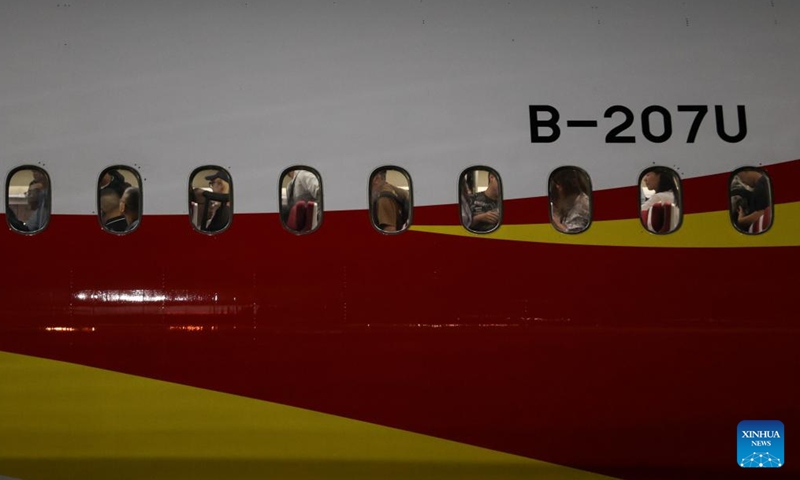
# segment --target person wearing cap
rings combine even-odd
[[[210,219],[205,227],[205,231],[216,232],[224,229],[229,225],[231,218],[231,210],[229,204],[231,179],[227,172],[223,170],[219,170],[215,173],[205,177],[212,189],[212,194],[208,196],[211,200],[209,207],[209,215]]]

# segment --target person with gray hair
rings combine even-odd
[[[120,211],[125,218],[128,224],[126,231],[127,232],[133,231],[138,227],[140,219],[140,190],[136,187],[128,187],[124,192],[120,201]]]

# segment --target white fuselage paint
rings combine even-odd
[[[560,2],[427,1],[245,2],[76,1],[66,6],[55,1],[17,1],[0,3],[0,173],[24,164],[43,164],[52,177],[54,214],[95,213],[97,177],[102,169],[114,164],[137,165],[144,180],[145,214],[185,214],[188,176],[198,166],[215,163],[231,170],[237,213],[278,211],[279,174],[289,165],[309,165],[322,173],[326,210],[367,209],[367,180],[374,167],[390,164],[405,168],[412,176],[416,205],[457,203],[457,174],[471,165],[487,165],[500,172],[505,198],[546,196],[547,176],[558,165],[579,165],[590,174],[595,190],[634,184],[641,170],[654,164],[676,167],[685,178],[727,171],[743,166],[782,162],[800,157],[800,94],[800,2],[630,1]],[[528,104],[556,105],[562,115],[562,137],[554,144],[531,144],[528,114]],[[638,114],[653,104],[666,106],[672,114],[674,137],[661,145],[643,141]],[[629,133],[637,136],[636,144],[606,145],[604,135],[620,121],[602,118],[605,109],[614,104],[627,105],[638,117]],[[735,129],[735,105],[746,105],[749,134],[742,143],[726,144],[716,134],[712,108],[717,104],[725,106],[729,129]],[[685,142],[693,116],[676,112],[677,104],[700,104],[712,107],[693,145]],[[599,128],[565,128],[565,119],[599,119]]]

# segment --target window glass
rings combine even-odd
[[[50,218],[51,208],[51,191],[49,175],[42,168],[31,166],[25,166],[14,169],[9,175],[6,186],[6,218],[9,225],[15,231],[26,234],[30,234],[39,232],[46,228]]]
[[[558,230],[565,233],[579,233],[584,231],[591,225],[592,199],[591,181],[587,173],[582,169],[575,167],[562,167],[557,169],[549,176],[549,191],[551,224]]]
[[[411,180],[406,171],[398,167],[389,166],[379,168],[372,173],[369,184],[370,216],[372,223],[379,231],[387,233],[398,233],[406,230],[411,224],[413,209]]]
[[[125,166],[114,166],[104,170],[100,175],[98,181],[98,218],[103,229],[110,233],[121,234],[129,233],[137,229],[140,223],[142,208],[141,183],[139,174],[133,169]]]
[[[768,230],[772,223],[773,216],[771,182],[767,174],[763,169],[747,167],[736,170],[731,177],[729,186],[730,198],[730,212],[732,224],[740,231],[749,234],[759,234]]]
[[[658,234],[664,234],[672,232],[678,229],[682,220],[681,207],[681,186],[679,177],[675,171],[666,167],[652,167],[645,170],[641,175],[639,180],[640,188],[640,218],[643,225],[648,231]]]
[[[502,220],[502,186],[500,177],[496,171],[487,167],[474,167],[466,170],[461,174],[459,182],[459,190],[462,224],[467,230],[477,233],[488,233],[498,228]]]
[[[280,205],[281,219],[285,228],[294,233],[299,234],[311,233],[319,227],[322,219],[322,187],[320,175],[314,170],[308,167],[300,166],[295,166],[284,171],[280,179]]]
[[[190,178],[189,193],[189,211],[192,224],[198,231],[210,234],[221,232],[228,228],[232,222],[233,214],[233,184],[229,172],[223,168],[216,166],[205,166],[195,169]]]

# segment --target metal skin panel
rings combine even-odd
[[[228,465],[245,477],[278,471],[281,478],[348,477],[358,465],[369,465],[362,477],[413,476],[461,478],[466,475],[570,478],[584,471],[630,479],[743,478],[748,473],[733,462],[735,426],[744,419],[779,419],[790,430],[800,423],[800,388],[794,380],[800,359],[796,277],[800,267],[800,137],[797,133],[800,114],[800,2],[644,2],[600,1],[582,6],[553,2],[424,2],[385,5],[372,2],[2,2],[0,18],[0,175],[22,165],[41,166],[51,178],[53,214],[46,230],[27,236],[0,228],[0,414],[14,421],[1,422],[0,474],[26,480],[75,477],[85,461],[104,479],[120,460],[149,478],[190,475],[218,478]],[[213,427],[196,433],[211,442],[181,450],[182,463],[167,465],[152,447],[191,437],[192,416],[153,422],[151,432],[135,437],[148,407],[179,411],[184,394],[206,415],[240,408],[278,422],[294,406],[321,421],[303,432],[311,438],[324,429],[341,435],[348,462],[295,470],[339,449],[293,443],[291,456],[271,429],[252,431],[244,420],[222,425],[233,439],[267,458],[251,463],[224,449],[213,454]],[[97,175],[110,165],[129,165],[141,173],[145,212],[137,232],[117,237],[102,230],[97,221]],[[190,171],[211,163],[228,169],[235,183],[233,224],[219,236],[198,234],[189,223],[186,197]],[[301,163],[318,171],[325,185],[324,222],[314,234],[294,236],[279,224],[278,179],[284,168]],[[489,166],[503,176],[504,224],[490,235],[469,235],[459,224],[457,176],[472,164]],[[414,186],[414,225],[402,235],[382,235],[370,225],[367,194],[369,173],[383,164],[407,169]],[[549,224],[547,182],[550,172],[563,165],[579,166],[592,177],[594,224],[583,234],[562,236]],[[653,236],[640,225],[637,178],[653,164],[675,169],[682,179],[684,223],[674,234]],[[763,235],[741,235],[728,222],[730,172],[747,165],[768,171],[774,196],[773,227]],[[369,439],[351,431],[355,421],[404,430],[405,454],[370,456]],[[551,105],[560,112],[562,135],[555,143],[532,142],[531,105]],[[645,138],[643,111],[661,105],[672,115],[672,137],[661,143]],[[634,144],[609,143],[607,135],[622,117],[603,114],[615,104],[632,110]],[[746,106],[748,133],[741,141],[726,142],[715,128],[716,105],[724,108],[727,131],[736,132],[736,106]],[[458,455],[414,454],[415,433],[461,443]],[[510,460],[470,470],[459,462],[477,446]],[[101,440],[117,435],[147,443],[133,460]],[[679,105],[710,108],[694,142],[687,141],[693,120]],[[798,463],[789,458],[779,473],[799,476]],[[598,127],[566,127],[567,120],[598,120]],[[531,459],[571,468],[538,471]],[[59,418],[61,401],[69,403],[69,414]],[[37,456],[38,439],[49,446]]]
[[[6,230],[0,237],[9,248],[34,248],[36,261],[51,269],[29,286],[6,280],[1,350],[72,362],[299,407],[448,439],[623,478],[647,478],[737,476],[739,467],[728,461],[728,425],[740,416],[780,418],[788,425],[798,418],[796,385],[788,381],[772,385],[769,400],[741,396],[741,378],[757,376],[763,367],[752,358],[770,357],[773,375],[790,379],[798,362],[798,328],[793,315],[797,247],[690,248],[598,246],[499,240],[493,235],[473,238],[412,231],[398,236],[381,235],[370,226],[366,211],[330,212],[320,231],[300,238],[283,230],[276,215],[240,215],[226,233],[212,237],[196,234],[184,216],[150,216],[133,235],[118,237],[104,233],[91,216],[57,216],[44,233],[27,238]],[[697,421],[709,432],[700,455],[667,446],[692,443]],[[768,277],[742,274],[745,259],[749,270],[768,272]],[[799,162],[779,167],[793,179]],[[32,260],[16,256],[9,264],[18,268]],[[404,255],[401,264],[386,261],[391,252]],[[444,212],[448,219],[458,211],[453,205]],[[598,205],[606,200],[604,192],[596,192]],[[773,172],[776,186],[787,179]],[[780,220],[797,226],[788,213]],[[776,212],[795,203],[776,204]],[[435,221],[437,211],[421,215]],[[639,224],[639,235],[652,238]]]

